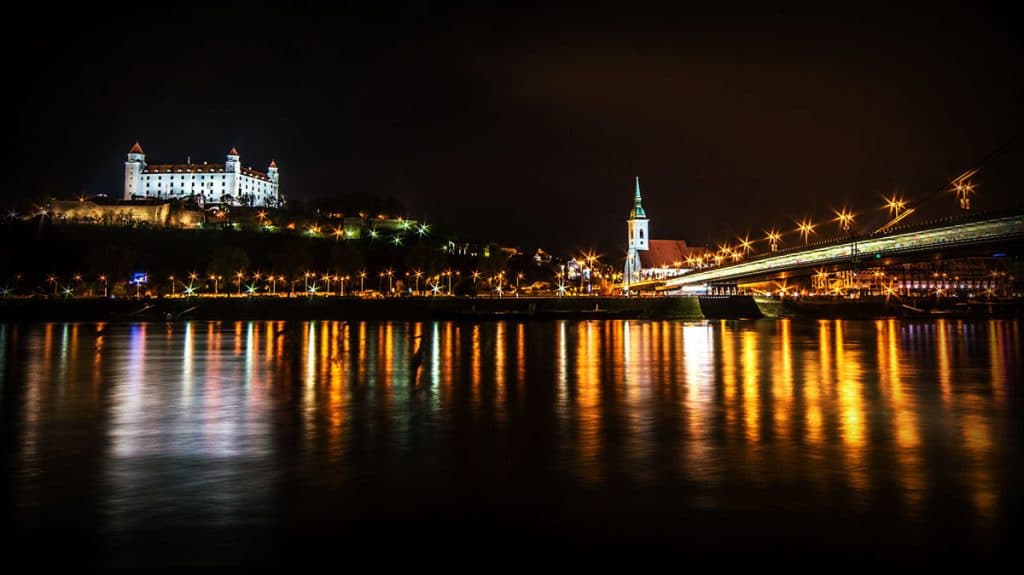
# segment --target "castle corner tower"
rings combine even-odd
[[[146,167],[145,154],[138,141],[136,141],[129,151],[125,165],[124,200],[131,200],[134,195],[145,195],[145,191],[142,188],[142,175]]]

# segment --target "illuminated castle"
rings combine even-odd
[[[129,151],[125,165],[124,199],[178,199],[193,197],[202,204],[224,204],[236,206],[281,207],[284,202],[279,190],[279,174],[276,162],[271,161],[266,173],[241,166],[237,150],[233,147],[228,154],[224,163],[147,164],[141,145],[137,141]]]

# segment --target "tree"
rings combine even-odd
[[[98,273],[105,274],[112,278],[120,279],[126,278],[131,274],[136,263],[135,249],[129,246],[113,244],[103,244],[89,249],[86,255],[86,267]]]
[[[230,246],[219,246],[211,250],[211,256],[207,266],[207,273],[229,277],[238,271],[248,269],[250,261],[246,251],[236,247]]]
[[[353,273],[365,266],[365,256],[362,250],[358,244],[354,242],[345,242],[336,244],[331,248],[329,257],[331,269],[335,272],[349,272]]]
[[[313,264],[313,260],[308,249],[301,246],[297,248],[293,243],[290,247],[287,245],[282,245],[273,249],[269,254],[269,258],[273,273],[283,274],[291,276],[297,275],[311,268]]]

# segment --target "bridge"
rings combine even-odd
[[[978,215],[913,226],[886,227],[865,236],[852,235],[830,241],[773,252],[767,252],[739,262],[706,269],[697,269],[677,277],[666,279],[658,289],[662,291],[672,291],[701,286],[778,279],[806,275],[816,269],[828,268],[834,270],[891,265],[897,263],[945,257],[955,253],[960,254],[989,250],[986,255],[991,256],[993,250],[1024,243],[1024,213],[1018,211],[1000,214]]]

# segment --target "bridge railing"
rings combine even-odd
[[[846,244],[895,235],[936,228],[1015,216],[1024,214],[1024,208],[1017,207],[994,210],[980,211],[966,214],[941,218],[934,218],[917,223],[900,225],[883,231],[863,235],[857,234],[837,236],[804,245],[798,245],[781,249],[773,252],[762,252],[736,262],[732,262],[708,268],[695,269],[682,275],[711,271],[711,269],[725,269],[751,262],[806,251],[827,247]]]
[[[873,260],[895,255],[904,255],[934,250],[938,247],[947,248],[957,248],[986,243],[991,240],[990,236],[952,240],[941,238],[935,241],[920,244],[854,253],[849,252],[829,257],[815,258],[810,261],[797,261],[790,264],[780,265],[769,270],[759,270],[773,273],[788,270],[804,268],[810,265],[829,265],[850,263],[856,261]],[[756,273],[749,273],[729,274],[725,267],[706,271],[723,271],[721,276],[708,281],[727,281],[746,275],[756,275]],[[1024,233],[1013,233],[1002,237],[1003,241],[1014,242],[1024,242]],[[687,276],[679,276],[680,280]]]

